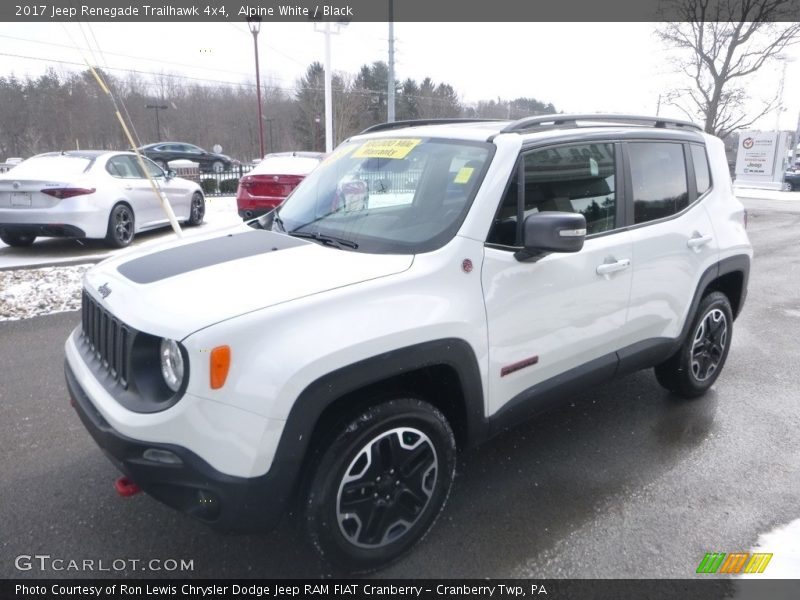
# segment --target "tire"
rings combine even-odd
[[[369,572],[396,560],[422,539],[432,526],[447,500],[455,473],[456,445],[452,429],[441,412],[426,402],[410,398],[401,398],[365,408],[335,430],[327,445],[320,447],[321,456],[306,486],[301,517],[311,544],[324,560],[351,573]]]
[[[190,208],[190,215],[187,223],[191,226],[198,226],[203,222],[205,211],[205,201],[203,195],[199,192],[195,192],[192,197]]]
[[[699,305],[687,337],[677,352],[665,362],[655,367],[655,374],[658,381],[663,387],[677,395],[686,398],[695,398],[701,396],[713,385],[723,368],[731,345],[733,320],[731,307],[728,298],[720,292],[712,292],[703,298]]]
[[[9,246],[14,247],[27,247],[32,245],[36,239],[35,235],[25,233],[9,232],[2,232],[0,235],[0,239]]]
[[[223,162],[219,161],[214,161],[211,166],[214,173],[221,173],[225,171],[225,165]]]
[[[783,191],[789,191],[789,192],[793,191],[794,187],[792,183],[787,181],[785,181],[782,187]]]
[[[120,248],[128,246],[133,241],[135,227],[135,223],[133,210],[127,204],[116,204],[110,213],[106,238],[106,242],[110,247]]]

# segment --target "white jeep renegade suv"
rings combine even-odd
[[[113,258],[88,271],[84,281],[82,323],[66,342],[66,379],[73,401],[87,429],[125,475],[126,491],[140,488],[169,505],[225,530],[264,530],[286,512],[295,513],[321,556],[351,570],[369,570],[397,558],[423,537],[445,505],[454,475],[457,449],[483,441],[582,389],[638,369],[654,367],[657,380],[675,395],[700,397],[718,378],[730,348],[733,323],[744,303],[752,251],[745,230],[745,211],[733,194],[722,142],[688,122],[616,115],[551,115],[512,122],[447,120],[378,125],[346,141],[274,212],[234,229]]]

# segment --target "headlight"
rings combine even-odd
[[[164,380],[168,387],[174,392],[178,392],[183,382],[184,374],[184,364],[182,354],[179,346],[176,341],[168,339],[162,339],[160,346],[160,355],[161,369]]]

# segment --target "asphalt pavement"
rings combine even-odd
[[[22,268],[34,268],[52,266],[59,266],[98,262],[117,253],[126,252],[151,244],[163,242],[176,235],[170,227],[164,227],[137,234],[129,247],[121,249],[114,249],[107,246],[102,239],[38,238],[32,246],[23,248],[12,248],[0,241],[0,270]],[[206,212],[204,222],[198,227],[181,226],[182,235],[191,236],[239,224],[242,221],[237,212],[235,196],[213,196],[206,198]]]
[[[375,577],[595,577],[612,578],[692,577],[706,552],[749,552],[761,534],[800,518],[800,392],[797,385],[797,366],[800,362],[800,253],[798,212],[750,208],[749,231],[755,250],[747,302],[735,328],[726,368],[710,393],[697,401],[680,401],[661,389],[650,371],[637,373],[571,399],[561,408],[461,455],[452,496],[436,527],[411,555]],[[187,576],[201,578],[244,577],[313,577],[328,574],[288,521],[268,535],[229,536],[217,533],[142,494],[122,500],[112,488],[118,473],[95,445],[70,406],[63,380],[63,342],[79,320],[78,312],[0,323],[0,486],[0,577]],[[19,556],[39,554],[70,561],[101,560],[109,567],[117,559],[192,561],[192,571],[142,571],[137,567],[106,571],[19,569]]]

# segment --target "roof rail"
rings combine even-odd
[[[647,116],[616,114],[553,114],[528,117],[512,122],[502,129],[501,133],[523,132],[538,128],[571,128],[578,127],[578,121],[587,121],[593,124],[600,123],[611,125],[627,123],[658,128],[686,128],[702,131],[701,127],[694,123],[682,120],[666,118]]]
[[[500,120],[498,119],[474,118],[431,118],[429,119],[420,119],[389,122],[373,125],[363,130],[360,134],[363,134],[406,127],[429,125],[452,124],[483,122],[495,122]]]

